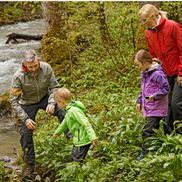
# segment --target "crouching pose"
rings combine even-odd
[[[57,103],[61,108],[65,108],[66,109],[66,113],[65,117],[63,121],[56,130],[53,135],[54,139],[60,135],[67,129],[72,133],[73,137],[73,146],[71,154],[71,160],[75,161],[80,162],[84,159],[91,145],[92,144],[94,148],[97,144],[97,138],[95,133],[85,114],[85,108],[82,102],[78,101],[74,101],[72,100],[72,96],[69,90],[65,88],[59,88],[54,91],[54,98]]]
[[[20,133],[21,137],[20,141],[23,152],[23,159],[26,165],[23,173],[23,177],[27,178],[31,178],[32,175],[35,169],[35,156],[33,138],[33,132],[36,128],[36,124],[35,120],[36,114],[40,108],[46,110],[46,112],[57,116],[61,123],[63,119],[66,112],[59,108],[54,100],[53,95],[53,89],[59,86],[57,81],[52,70],[51,66],[47,63],[40,61],[35,51],[33,50],[27,50],[25,53],[25,58],[23,59],[21,67],[17,70],[12,79],[11,89],[10,94],[10,100],[15,113],[21,121]]]

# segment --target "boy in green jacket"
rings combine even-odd
[[[73,146],[71,154],[71,159],[75,161],[80,162],[84,159],[92,143],[93,147],[93,148],[97,145],[98,141],[95,133],[85,114],[85,108],[83,104],[79,101],[73,101],[71,92],[68,89],[64,88],[59,88],[54,91],[54,98],[57,103],[61,108],[66,109],[66,115],[63,121],[56,130],[53,135],[54,138],[56,138],[63,133],[67,128],[72,133],[73,137]]]

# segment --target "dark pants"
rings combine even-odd
[[[27,128],[23,122],[20,129],[20,134],[21,136],[20,141],[23,152],[23,158],[26,163],[30,166],[34,166],[35,164],[35,156],[33,140],[33,131]],[[39,109],[43,109],[45,110],[48,104],[48,96],[47,96],[44,98],[38,103],[30,105],[23,105],[21,106],[28,115],[33,121],[35,121],[35,117]],[[61,123],[64,118],[65,114],[65,111],[61,110],[56,104],[54,115],[58,118]]]
[[[92,144],[88,144],[88,145],[77,147],[78,146],[73,146],[71,154],[71,160],[78,162],[82,162],[83,160],[86,156],[89,149],[91,145]]]
[[[179,87],[177,84],[177,78],[175,77],[168,77],[168,81],[170,86],[169,100],[168,111],[168,115],[165,120],[166,123],[165,132],[166,133],[170,134],[173,131],[174,127],[174,121],[181,120],[182,120],[182,87]],[[182,134],[182,130],[180,129],[176,130],[177,133]]]
[[[164,118],[162,117],[146,117],[146,123],[143,128],[142,131],[142,136],[143,140],[142,145],[142,151],[143,153],[147,153],[147,149],[149,146],[149,144],[147,144],[146,140],[149,136],[150,137],[154,135],[154,129],[159,129],[160,123],[160,121]]]

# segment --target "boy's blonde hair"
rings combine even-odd
[[[71,101],[72,99],[72,95],[70,91],[66,88],[62,87],[63,88],[58,88],[54,90],[54,97],[55,101],[59,100],[60,99],[64,99],[66,101]]]
[[[150,4],[145,4],[147,5],[142,6],[141,10],[140,8],[138,15],[139,13],[139,16],[144,15],[148,17],[153,15],[157,17],[159,15],[160,15],[165,18],[167,18],[167,12],[161,11],[158,10],[154,5]]]

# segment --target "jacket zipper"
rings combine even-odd
[[[35,77],[35,76],[34,74],[34,78],[37,89],[37,92],[38,102],[40,98],[39,93],[39,87],[37,83],[37,81]]]
[[[158,30],[156,30],[157,40],[158,40],[159,48],[160,49],[160,55],[163,60],[165,58],[164,52],[163,52],[163,47],[161,46],[161,43],[159,39],[159,33],[158,33]],[[169,72],[168,67],[166,65],[165,61],[162,64],[164,64],[164,67],[165,67],[167,72]],[[163,39],[164,39],[164,36]],[[165,64],[164,63],[165,63]]]
[[[142,97],[144,105],[144,109],[147,113],[146,108],[146,106],[145,93],[146,79],[146,73],[144,76],[144,82],[142,83],[144,83],[143,87],[145,87],[143,89],[144,93],[143,94],[143,99]]]
[[[80,130],[78,128],[78,141],[80,141]]]

